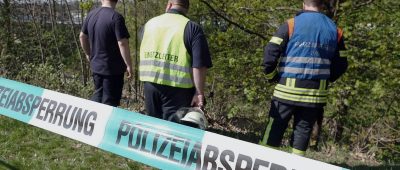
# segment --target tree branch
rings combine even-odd
[[[279,10],[279,11],[283,10],[292,11],[296,12],[301,10],[301,9],[289,7],[281,7],[271,8],[273,7],[267,8],[260,8],[258,9],[246,7],[239,7],[238,9],[249,11],[262,12],[273,12]]]
[[[264,39],[262,40],[266,40],[268,38],[266,37],[265,36],[261,34],[248,29],[241,25],[231,20],[217,11],[214,7],[211,6],[211,4],[204,0],[201,0],[199,1],[203,3],[219,17],[223,19],[229,23],[237,27],[243,31],[250,34],[255,35],[258,37]]]

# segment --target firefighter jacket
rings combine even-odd
[[[278,82],[274,90],[273,99],[289,104],[308,107],[321,107],[325,105],[327,101],[328,89],[328,83],[336,80],[347,70],[347,59],[340,56],[339,50],[344,50],[344,42],[341,29],[338,28],[333,21],[322,13],[311,11],[302,11],[279,28],[278,32],[272,37],[265,49],[263,66],[268,79],[276,79]]]

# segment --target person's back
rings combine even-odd
[[[140,49],[140,60],[139,71],[140,79],[144,84],[145,106],[148,115],[159,118],[172,121],[171,117],[179,108],[192,106],[199,107],[204,107],[204,91],[206,72],[212,65],[211,59],[206,38],[202,29],[199,25],[189,20],[186,16],[189,9],[189,0],[169,0],[166,9],[166,13],[156,17],[147,22],[143,30],[143,36]]]
[[[166,13],[152,19],[146,23],[146,30],[144,34],[141,49],[141,56],[144,56],[141,61],[140,80],[174,87],[185,88],[193,88],[194,86],[192,81],[191,66],[191,58],[187,51],[184,42],[184,32],[186,25],[190,20],[180,14]],[[155,65],[155,61],[161,62]]]
[[[122,16],[111,8],[105,7],[100,7],[90,12],[87,17],[88,22],[87,25],[87,33],[91,46],[91,67],[93,72],[104,75],[113,75],[122,74],[125,72],[126,68],[118,46],[118,40],[125,37],[117,37],[123,35],[127,36],[127,31],[120,33],[121,29],[117,27],[123,20]]]
[[[114,106],[118,106],[121,98],[124,79],[123,81],[125,69],[128,74],[128,78],[130,78],[132,71],[129,44],[129,34],[126,27],[124,18],[114,10],[117,4],[118,0],[102,0],[102,7],[92,10],[88,15],[84,21],[80,35],[80,40],[82,48],[86,55],[87,60],[89,61],[95,87],[95,91],[91,99],[92,100],[97,102]]]
[[[296,78],[301,79],[309,79],[314,80],[323,79],[327,80],[330,76],[330,60],[332,60],[335,55],[335,50],[337,49],[338,39],[336,25],[327,17],[323,14],[316,12],[304,12],[293,19],[293,32],[287,45],[287,47],[284,56],[286,57],[281,61],[280,68],[280,77]]]
[[[328,90],[328,83],[336,81],[347,70],[347,59],[340,56],[339,50],[344,50],[344,43],[341,30],[337,28],[335,23],[331,19],[319,12],[322,8],[322,0],[304,0],[303,6],[304,10],[281,26],[267,45],[264,55],[264,70],[268,79],[272,82],[277,81],[274,92],[269,113],[270,119],[266,131],[264,141],[267,145],[274,147],[280,147],[283,135],[292,117],[294,117],[293,133],[290,142],[294,154],[304,155],[309,143],[311,131],[316,120],[321,121],[323,116],[324,108],[327,102]]]

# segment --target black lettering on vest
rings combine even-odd
[[[73,106],[69,105],[67,110],[64,115],[63,126],[65,129],[69,129],[73,124],[75,114],[78,109],[77,107],[74,107],[74,109],[71,115],[70,116],[70,111],[72,107]],[[68,122],[69,119],[69,124]]]
[[[41,103],[39,107],[39,108],[36,118],[40,120],[43,120],[43,116],[40,115],[42,111],[45,111],[47,106],[45,106],[45,103],[48,103],[50,100],[46,98],[44,98]]]
[[[162,143],[159,150],[158,151],[156,155],[163,158],[168,158],[168,157],[163,155],[163,153],[170,140],[170,138],[166,138]]]
[[[115,143],[116,144],[118,145],[119,144],[122,137],[123,136],[127,136],[129,133],[131,128],[130,123],[130,122],[123,120],[120,124],[120,125],[117,135],[117,139]]]
[[[251,170],[253,162],[251,157],[245,155],[239,154],[236,164],[236,165],[235,169],[238,170]],[[243,163],[246,163],[244,167],[243,168]]]
[[[210,169],[208,168],[209,166],[207,165],[211,164],[211,170],[215,170],[217,169],[217,165],[216,161],[218,157],[219,152],[218,148],[214,146],[208,145],[205,151],[203,163],[203,169]]]
[[[201,143],[197,142],[194,146],[192,150],[191,151],[188,161],[186,164],[186,167],[191,167],[193,163],[196,163],[196,170],[200,170],[201,168]]]
[[[183,142],[183,140],[178,140],[180,139],[173,138],[172,141],[171,145],[170,150],[169,160],[179,163],[179,160],[174,159],[175,153],[175,152],[180,153],[182,152],[182,148],[177,147],[176,144],[179,142]]]
[[[77,126],[78,128],[77,132],[81,132],[83,128],[84,124],[84,121],[86,117],[88,110],[85,110],[83,114],[82,113],[82,108],[79,108],[77,113],[75,115],[74,124],[72,128],[72,130],[75,130]]]
[[[149,132],[144,130],[143,133],[141,147],[140,151],[141,151],[145,152],[150,153],[150,151],[145,149],[147,141],[146,142],[147,138]]]
[[[261,166],[265,167],[269,167],[269,162],[263,160],[257,159],[256,158],[254,165],[253,170],[259,170]]]
[[[231,161],[229,162],[234,162],[235,156],[234,152],[230,150],[225,150],[221,153],[220,157],[220,161],[223,166],[226,170],[232,170],[232,168],[228,162],[227,160]]]
[[[46,111],[43,121],[47,121],[47,117],[50,115],[48,122],[51,123],[56,109],[58,103],[56,101],[52,100],[51,100],[48,105]]]
[[[16,104],[13,109],[13,111],[18,112],[20,112],[21,111],[23,106],[23,102],[25,99],[27,94],[25,92],[21,92],[21,93],[18,98]]]
[[[161,59],[160,54],[161,53],[155,52],[155,58],[160,59]]]
[[[168,54],[168,61],[174,61],[174,56],[170,54]]]
[[[280,165],[272,163],[271,165],[271,169],[269,170],[288,170],[286,168]]]
[[[19,91],[15,91],[12,96],[10,101],[9,99],[8,101],[8,102],[5,108],[8,109],[13,109],[13,108],[15,105],[17,98],[17,97],[19,93]],[[8,98],[10,98],[11,95],[9,95]]]
[[[97,118],[97,113],[93,111],[91,112],[90,112],[86,118],[85,123],[84,134],[87,135],[92,136],[92,134],[94,130],[95,125],[94,121],[95,122]]]
[[[30,94],[25,98],[25,104],[22,110],[22,114],[23,114],[25,115],[29,113],[31,106],[30,102],[32,102],[34,98],[34,95]]]
[[[63,118],[64,118],[64,112],[66,111],[67,107],[67,105],[63,103],[59,103],[59,104],[56,110],[53,121],[52,120],[52,124],[55,124],[58,118],[59,122],[58,120],[58,126],[61,126]]]
[[[42,102],[42,97],[38,96],[36,96],[32,103],[32,106],[29,112],[29,116],[31,116],[35,108],[36,110],[40,105]]]

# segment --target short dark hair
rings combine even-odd
[[[189,9],[190,4],[189,1],[190,0],[168,0],[171,2],[176,5],[178,5],[184,7],[185,9]]]
[[[317,7],[322,5],[323,3],[323,1],[321,0],[306,0],[302,1],[305,2],[303,3],[309,6],[312,6]]]

